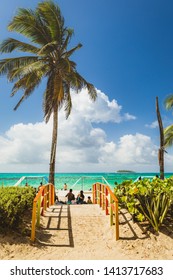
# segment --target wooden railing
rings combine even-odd
[[[111,227],[114,223],[115,225],[115,239],[118,240],[119,238],[119,226],[118,207],[118,200],[110,188],[110,187],[104,184],[98,183],[96,183],[94,184],[93,185],[92,191],[93,195],[93,203],[95,204],[99,204],[100,207],[104,210],[106,215],[110,215],[110,223]]]
[[[32,217],[31,237],[31,241],[35,241],[35,236],[36,226],[39,226],[40,224],[40,216],[43,215],[44,215],[44,211],[50,206],[54,204],[55,194],[54,185],[49,183],[41,187],[36,196],[33,202]]]

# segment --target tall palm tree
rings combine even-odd
[[[8,31],[14,31],[26,37],[28,41],[24,42],[13,38],[9,38],[3,41],[0,45],[0,51],[3,53],[10,53],[14,51],[21,51],[23,56],[17,57],[13,57],[0,60],[0,75],[7,75],[8,80],[14,83],[11,94],[13,97],[18,91],[22,90],[23,94],[14,109],[15,110],[19,107],[22,102],[30,96],[45,77],[47,79],[47,83],[43,98],[43,106],[45,121],[48,122],[53,113],[53,126],[51,152],[50,158],[49,181],[54,184],[54,179],[57,141],[58,121],[58,111],[64,106],[67,119],[70,114],[72,105],[70,89],[73,89],[77,92],[85,86],[88,90],[89,95],[93,101],[95,100],[97,95],[94,86],[86,81],[76,70],[76,63],[71,60],[70,58],[76,50],[82,47],[81,43],[69,50],[67,49],[73,34],[73,30],[65,26],[63,17],[60,10],[59,6],[52,1],[45,1],[40,3],[39,3],[35,10],[20,8],[8,26]]]
[[[158,97],[156,97],[156,112],[158,121],[160,136],[160,147],[158,151],[158,155],[160,170],[160,179],[164,179],[164,132],[163,127],[162,120],[160,112],[159,105]]]

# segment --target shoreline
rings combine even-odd
[[[152,172],[146,173],[147,172],[135,173],[110,173],[107,172],[103,173],[55,173],[55,186],[56,190],[62,190],[64,183],[67,183],[68,187],[80,191],[81,189],[86,191],[90,189],[94,183],[98,182],[107,183],[114,189],[116,183],[120,184],[122,181],[129,180],[135,181],[138,177],[143,176],[153,176],[153,177],[157,174]],[[40,180],[45,184],[48,182],[43,178],[48,177],[48,173],[0,173],[0,186],[14,186],[20,178],[25,177],[20,185],[24,187],[27,182],[29,185],[37,188],[40,184]],[[169,178],[169,177],[173,176],[173,173],[165,173],[165,178]],[[36,178],[30,178],[34,176]]]

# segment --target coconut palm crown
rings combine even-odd
[[[43,77],[47,79],[46,88],[43,97],[43,106],[45,121],[48,122],[53,113],[53,129],[51,151],[49,177],[49,182],[54,183],[55,163],[57,139],[58,121],[58,110],[64,107],[67,119],[70,114],[72,106],[70,91],[72,88],[77,92],[86,87],[91,98],[94,101],[97,95],[94,86],[86,81],[76,70],[76,63],[70,59],[74,52],[82,47],[81,43],[71,49],[68,48],[71,38],[74,33],[72,29],[65,27],[64,20],[60,10],[59,6],[52,1],[39,2],[35,10],[20,8],[8,26],[8,31],[14,31],[24,36],[27,40],[24,42],[13,38],[9,38],[3,41],[0,45],[0,49],[1,53],[10,53],[18,51],[22,52],[22,56],[18,57],[5,58],[0,60],[0,75],[7,75],[8,80],[13,83],[11,96],[14,96],[18,91],[22,90],[22,96],[14,109],[15,110],[19,107],[22,102],[30,96],[43,80]]]

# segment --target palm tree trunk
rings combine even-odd
[[[53,184],[54,186],[55,180],[54,181],[55,174],[55,170],[56,154],[57,141],[58,127],[58,108],[55,108],[53,114],[53,126],[52,137],[51,154],[50,159],[49,176],[49,182]]]
[[[164,179],[164,133],[162,121],[160,113],[158,101],[158,97],[156,97],[156,110],[159,127],[160,135],[160,147],[158,151],[158,155],[160,170],[160,179]]]

